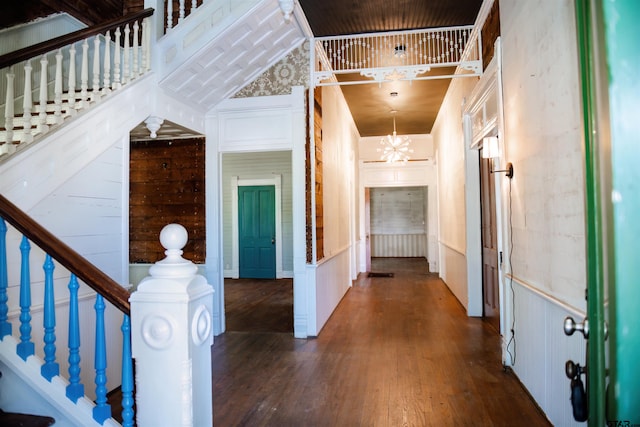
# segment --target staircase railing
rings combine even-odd
[[[0,102],[4,101],[3,112],[4,128],[0,129],[0,155],[13,153],[18,145],[31,142],[40,135],[46,134],[52,126],[59,125],[65,120],[150,71],[151,67],[151,36],[150,19],[154,11],[151,7],[140,12],[62,36],[0,56],[0,78],[7,81],[0,83]]]
[[[41,375],[49,381],[59,374],[59,364],[56,360],[56,332],[54,282],[55,261],[70,272],[69,285],[68,383],[65,394],[73,403],[86,394],[80,379],[80,324],[78,302],[79,279],[96,291],[95,308],[95,390],[96,398],[92,416],[99,424],[112,417],[111,408],[107,402],[106,375],[107,359],[104,315],[106,299],[123,313],[122,332],[123,338],[121,390],[122,394],[122,426],[132,426],[134,418],[133,405],[133,369],[131,351],[131,338],[129,292],[76,252],[58,239],[5,198],[0,195],[0,340],[12,335],[12,325],[9,321],[7,249],[6,240],[7,230],[6,221],[22,234],[20,247],[21,259],[19,294],[19,338],[16,353],[24,360],[35,354],[35,345],[31,336],[31,301],[30,258],[31,242],[37,245],[46,253],[44,265],[43,343],[44,363],[41,368]]]

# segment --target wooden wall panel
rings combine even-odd
[[[311,195],[311,166],[310,145],[309,126],[307,121],[306,129],[305,156],[305,191],[306,195],[305,200],[305,219],[306,247],[306,259],[307,263],[311,263],[313,259],[313,252],[312,254],[313,247],[312,243],[313,239],[312,228],[312,207],[310,193]],[[305,98],[305,103],[308,107],[309,100],[309,91],[306,91]],[[308,108],[304,109],[308,112]]]
[[[140,141],[131,143],[130,162],[130,248],[129,257],[131,263],[153,263],[164,258],[164,250],[159,241],[159,233],[164,226],[170,223],[179,223],[187,228],[189,240],[184,250],[183,257],[197,263],[205,263],[205,163],[204,138],[189,139],[162,141]]]
[[[495,41],[500,35],[500,23],[499,0],[494,0],[494,2],[481,31],[482,45],[482,53],[483,67],[486,68],[486,67],[494,56],[494,45]]]
[[[314,95],[314,121],[315,127],[314,131],[315,145],[315,194],[316,208],[315,212],[316,222],[316,259],[320,260],[324,258],[324,237],[323,214],[323,164],[322,127],[322,88],[316,88]]]

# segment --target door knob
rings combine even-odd
[[[586,373],[586,367],[582,367],[570,360],[568,360],[565,365],[565,372],[568,378],[571,380],[570,385],[570,390],[571,392],[570,399],[572,407],[573,416],[575,420],[580,422],[587,421],[588,417],[588,409],[586,388],[581,378],[582,374]]]
[[[566,376],[570,379],[576,378],[577,377],[584,373],[586,373],[586,367],[583,367],[579,364],[574,363],[572,360],[568,360],[565,365],[565,370]]]
[[[272,237],[271,242],[273,244],[275,244],[275,239],[276,238]]]
[[[564,319],[564,333],[568,336],[572,335],[576,331],[580,331],[583,335],[586,340],[589,334],[589,323],[586,317],[582,323],[576,323],[574,319],[570,315]]]

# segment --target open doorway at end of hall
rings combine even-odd
[[[367,241],[367,256],[373,258],[397,258],[414,257],[427,258],[428,250],[429,221],[428,186],[404,186],[400,187],[365,188],[365,226]]]
[[[291,152],[286,151],[279,152],[223,153],[222,158],[223,240],[224,288],[224,307],[227,332],[272,332],[293,333],[293,269]]]

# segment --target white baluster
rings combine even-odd
[[[67,99],[68,103],[67,107],[66,112],[71,115],[75,114],[76,94],[75,90],[76,82],[76,54],[75,43],[70,46],[69,55],[69,65],[68,86],[68,90]]]
[[[24,68],[25,76],[24,90],[23,103],[23,123],[24,133],[21,141],[27,143],[32,141],[33,137],[31,133],[31,113],[33,105],[32,100],[32,88],[31,77],[32,71],[31,60],[27,60]]]
[[[105,47],[104,62],[103,69],[104,67],[103,84],[103,94],[107,95],[110,91],[111,85],[110,77],[111,79],[111,62],[110,41],[111,43],[110,35],[110,31],[107,31],[105,38]]]
[[[132,78],[134,79],[138,77],[140,73],[139,60],[139,26],[138,21],[135,21],[133,25],[133,55],[133,64]]]
[[[100,45],[99,34],[94,37],[93,59],[92,76],[92,89],[91,100],[95,102],[100,100]]]
[[[40,79],[39,96],[39,104],[38,108],[39,114],[38,119],[37,130],[42,133],[46,133],[48,131],[47,120],[47,105],[48,101],[47,74],[48,60],[45,53],[40,61],[41,67]]]
[[[7,88],[5,100],[5,116],[6,142],[7,144],[11,143],[13,139],[14,117],[14,81],[15,77],[14,70],[13,66],[11,66],[6,76],[7,78]]]
[[[114,52],[114,73],[112,87],[113,90],[118,90],[121,86],[121,51],[120,47],[121,31],[119,26],[115,31]]]
[[[141,73],[145,74],[149,71],[150,67],[150,18],[145,18],[142,22],[142,60]]]
[[[166,24],[167,30],[173,28],[173,21],[172,17],[173,11],[173,2],[170,0],[166,2],[167,8],[167,26]]]
[[[55,82],[54,85],[54,114],[55,120],[58,124],[62,122],[62,94],[63,90],[62,85],[63,78],[62,73],[62,62],[63,56],[62,51],[63,50],[59,49],[55,56],[56,58]]]
[[[89,46],[88,43],[88,39],[85,39],[82,45],[81,73],[81,91],[80,96],[81,108],[84,108],[86,106],[86,102],[88,98],[88,50]]]
[[[178,23],[179,23],[183,21],[185,17],[185,0],[179,0],[179,16]]]
[[[197,2],[196,0],[192,0],[191,3],[191,5],[190,14],[194,12],[197,8]]]
[[[129,60],[130,56],[130,29],[129,24],[126,24],[124,32],[124,43],[123,66],[123,79],[122,84],[126,84],[129,82],[130,78]]]

